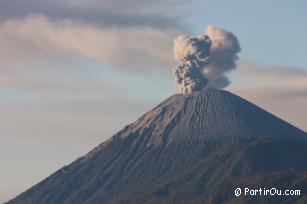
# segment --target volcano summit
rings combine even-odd
[[[128,125],[108,140],[99,145],[85,156],[62,168],[44,180],[7,203],[10,204],[20,203],[24,204],[93,203],[119,204],[138,203],[205,203],[209,204],[218,203],[305,203],[307,199],[303,194],[307,189],[307,133],[295,127],[249,102],[229,92],[210,88],[206,88],[201,91],[185,94],[174,95],[167,99],[133,123]],[[238,187],[248,187],[254,189],[261,187],[283,189],[301,189],[301,196],[267,196],[261,197],[249,196],[235,197],[234,190]]]

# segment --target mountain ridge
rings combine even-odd
[[[109,139],[84,156],[59,170],[41,182],[7,203],[156,203],[184,203],[189,202],[204,203],[221,203],[232,202],[233,195],[229,197],[229,192],[222,192],[218,194],[209,190],[215,188],[222,189],[226,182],[232,184],[243,182],[245,177],[251,180],[253,175],[257,175],[257,182],[264,180],[262,174],[282,175],[293,172],[297,174],[295,179],[304,179],[304,173],[307,169],[307,160],[304,156],[307,152],[307,137],[305,132],[297,128],[249,102],[229,92],[215,89],[205,89],[205,90],[188,94],[177,94],[170,97],[142,116],[135,122],[128,125]]]

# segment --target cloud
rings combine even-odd
[[[171,45],[173,37],[183,30],[180,20],[180,11],[184,10],[185,0],[170,0],[147,1],[132,0],[123,1],[117,0],[60,0],[51,1],[29,0],[25,1],[13,0],[1,0],[0,5],[1,10],[0,15],[0,69],[1,87],[26,88],[42,90],[57,87],[61,84],[67,88],[68,83],[63,82],[59,83],[54,80],[47,80],[43,77],[37,78],[32,67],[46,67],[55,64],[63,68],[60,72],[64,72],[66,65],[71,66],[73,58],[100,64],[104,67],[108,66],[132,74],[156,73],[171,71],[167,68],[175,65],[171,55]]]
[[[307,103],[307,73],[306,69],[292,67],[278,66],[277,65],[269,66],[259,65],[245,61],[241,61],[238,66],[238,71],[236,73],[240,79],[244,79],[240,83],[229,88],[229,90],[251,101],[285,120],[302,129],[307,131],[307,125],[306,121],[307,109],[305,108]]]
[[[6,70],[0,70],[0,88],[3,89],[13,90],[34,91],[38,93],[46,93],[50,94],[54,93],[73,94],[83,94],[84,96],[88,96],[92,94],[96,94],[109,95],[123,94],[121,89],[114,83],[96,81],[88,77],[74,76],[65,76],[59,77],[59,75],[34,76],[22,74],[15,72],[6,72]]]
[[[224,74],[236,68],[236,62],[238,59],[237,55],[241,50],[237,37],[232,33],[221,28],[211,26],[207,26],[203,35],[194,37],[193,36],[181,35],[175,38],[173,48],[174,58],[180,63],[173,70],[173,71],[180,93],[189,93],[202,90],[203,88],[207,86],[221,89],[229,85],[230,81]]]
[[[256,79],[262,78],[267,79],[287,79],[295,77],[307,77],[307,70],[301,68],[295,67],[289,67],[278,65],[273,65],[265,66],[252,63],[247,61],[241,60],[238,64],[238,70],[239,74],[245,77]]]
[[[81,21],[104,25],[114,26],[114,25],[118,26],[149,25],[156,27],[180,27],[177,12],[187,4],[184,0],[164,0],[150,1],[128,0],[124,1],[116,0],[56,0],[43,0],[45,1],[35,0],[20,1],[18,0],[0,0],[0,6],[1,10],[0,19],[5,20],[13,18],[21,18],[33,13],[41,13],[52,19],[76,19]]]
[[[238,54],[241,50],[238,38],[231,32],[217,27],[212,26],[208,26],[204,32],[209,36],[212,41],[212,45],[210,51],[211,60],[208,66],[205,70],[205,73],[208,77],[210,79],[209,84],[211,83],[211,86],[218,88],[223,88],[229,85],[231,81],[224,75],[228,72],[236,68],[237,67],[236,63],[239,58]]]
[[[13,20],[8,20],[0,24],[0,59],[2,63],[13,64],[19,64],[37,61],[54,57],[59,57],[67,55],[80,55],[89,59],[98,60],[104,63],[114,65],[118,68],[140,71],[157,70],[172,64],[171,50],[170,49],[173,36],[176,34],[177,30],[152,28],[147,26],[117,27],[108,28],[79,23],[69,20],[51,20],[44,16],[31,15],[21,19]]]

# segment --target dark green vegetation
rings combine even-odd
[[[129,125],[105,142],[83,157],[64,167],[17,197],[7,203],[20,203],[41,203],[45,204],[52,203],[104,203],[108,204],[145,203],[209,203],[303,203],[307,201],[307,134],[267,112],[239,97],[228,92],[210,89],[186,95],[174,95],[143,116],[133,124]],[[238,187],[260,188],[297,189],[302,190],[302,196],[294,196],[234,197],[234,190]]]

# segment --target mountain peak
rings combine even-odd
[[[307,146],[306,133],[251,103],[227,91],[207,88],[201,91],[188,94],[177,94],[170,97],[141,117],[135,122],[127,126],[83,157],[64,167],[30,189],[8,202],[9,204],[18,203],[26,204],[41,203],[133,203],[222,203],[221,200],[234,200],[233,189],[239,185],[243,186],[249,184],[273,186],[281,185],[285,176],[295,183],[299,180],[305,183],[306,179],[302,171],[307,170]],[[299,174],[293,174],[294,169]],[[267,178],[277,178],[277,181]]]
[[[129,125],[122,131],[115,135],[113,139],[120,138],[124,138],[131,134],[138,134],[143,136],[148,135],[147,141],[147,145],[162,144],[166,144],[170,142],[189,141],[197,141],[210,138],[215,139],[226,137],[267,137],[287,135],[299,135],[304,132],[240,97],[233,94],[227,91],[210,88],[206,88],[201,91],[195,92],[188,94],[178,94],[171,96],[153,109],[142,116],[135,122]]]

